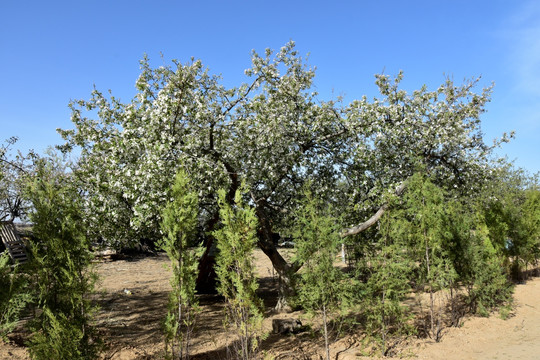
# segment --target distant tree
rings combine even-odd
[[[540,189],[538,186],[525,190],[525,200],[522,206],[522,215],[520,219],[521,236],[525,240],[522,248],[521,255],[526,265],[530,264],[538,267],[538,260],[540,257]]]
[[[198,216],[198,193],[194,192],[187,175],[182,169],[177,173],[171,193],[172,200],[165,205],[162,214],[162,230],[165,236],[159,245],[167,254],[171,262],[173,277],[171,281],[172,290],[169,300],[169,311],[165,323],[167,344],[170,344],[172,359],[190,359],[190,342],[195,322],[195,316],[199,310],[198,303],[195,293],[196,280],[198,272],[198,261],[204,249],[196,243]]]
[[[11,148],[18,140],[16,137],[12,137],[0,146],[0,221],[5,221],[12,222],[17,219],[21,221],[27,220],[27,215],[30,205],[23,195],[27,176],[31,173],[34,161],[39,157],[31,151],[25,156],[19,151],[15,156],[11,156],[10,152]]]
[[[504,262],[506,267],[510,269],[514,278],[519,279],[523,270],[526,270],[529,265],[534,264],[540,253],[538,238],[540,217],[539,212],[538,196],[539,186],[538,179],[529,175],[521,169],[515,169],[512,164],[504,163],[494,171],[494,176],[488,183],[479,200],[479,210],[482,214],[482,219],[487,227],[489,238],[497,254]]]

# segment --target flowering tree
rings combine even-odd
[[[398,87],[404,75],[400,73],[393,81],[386,75],[376,75],[376,83],[383,98],[369,101],[365,98],[351,103],[346,110],[348,120],[352,122],[351,128],[356,128],[358,140],[354,152],[352,165],[345,171],[347,179],[353,179],[347,193],[353,205],[361,204],[364,211],[350,212],[355,216],[360,213],[364,216],[377,209],[376,213],[366,221],[344,231],[344,235],[353,235],[363,231],[377,221],[388,207],[382,200],[386,191],[393,191],[400,196],[404,192],[407,180],[417,171],[427,172],[440,185],[450,188],[455,188],[462,193],[473,193],[481,187],[490,171],[489,159],[493,149],[513,136],[505,134],[491,146],[484,143],[480,126],[480,115],[485,111],[484,107],[490,99],[491,87],[478,94],[473,91],[479,79],[469,81],[458,87],[449,79],[435,91],[428,91],[425,86],[409,95]]]
[[[28,174],[32,171],[33,164],[37,157],[31,150],[27,155],[23,155],[20,151],[14,156],[10,156],[11,147],[18,141],[17,137],[11,137],[0,145],[0,221],[7,221],[12,222],[16,219],[26,219],[30,205],[23,195],[23,189],[26,183]]]
[[[277,233],[290,224],[292,211],[304,183],[310,179],[316,187],[315,193],[326,201],[332,202],[348,223],[356,225],[344,230],[343,235],[354,235],[373,225],[387,208],[383,197],[389,192],[402,192],[408,178],[420,167],[431,173],[431,177],[448,185],[469,189],[481,182],[487,168],[487,159],[492,147],[484,144],[480,127],[480,116],[489,100],[490,88],[475,94],[476,79],[457,87],[450,79],[433,92],[423,88],[410,94],[399,88],[401,73],[393,80],[382,74],[375,78],[382,97],[369,100],[365,97],[346,105],[338,101],[321,101],[312,88],[315,73],[298,54],[292,41],[275,53],[268,49],[263,56],[253,52],[251,69],[246,70],[248,82],[234,88],[226,88],[198,60],[183,64],[176,61],[170,66],[152,69],[147,58],[141,61],[141,74],[136,83],[138,93],[128,104],[95,90],[90,99],[71,102],[73,129],[59,131],[66,141],[61,148],[67,152],[80,147],[79,168],[75,171],[85,192],[87,220],[97,232],[93,235],[115,245],[159,238],[160,209],[181,162],[199,189],[199,200],[205,233],[211,233],[218,220],[217,189],[224,188],[231,204],[241,181],[245,181],[259,221],[258,244],[284,279],[300,265],[288,263],[277,251],[273,241]],[[207,255],[213,241],[211,237],[207,239]]]

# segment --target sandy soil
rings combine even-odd
[[[167,268],[168,261],[165,256],[161,256],[112,261],[103,261],[97,264],[96,270],[102,278],[96,298],[100,306],[96,323],[105,340],[106,348],[102,359],[120,360],[143,359],[162,359],[164,352],[164,343],[161,328],[161,322],[166,311],[167,295],[170,289],[170,272]],[[540,278],[535,278],[522,285],[517,285],[515,293],[515,308],[509,320],[503,320],[495,314],[488,318],[466,318],[462,327],[445,329],[442,341],[438,343],[427,340],[411,340],[400,348],[400,356],[421,359],[540,359]],[[222,320],[223,303],[218,297],[206,295],[200,298],[202,308],[197,333],[192,346],[194,359],[227,359],[227,347],[231,336],[223,329]],[[307,331],[296,335],[283,335],[271,334],[262,345],[263,350],[276,359],[319,359],[323,353],[322,340]],[[255,255],[259,276],[261,280],[260,295],[269,309],[276,303],[275,289],[277,284],[270,261],[258,250]],[[362,356],[366,349],[359,336],[351,334],[332,344],[332,358],[342,360],[370,358]],[[0,342],[0,359],[29,359],[24,346],[24,331],[19,331],[10,337],[10,343]],[[266,314],[264,326],[270,332],[272,318],[299,318],[305,323],[309,322],[302,313],[276,314],[269,310]],[[318,327],[315,320],[312,327]]]
[[[440,343],[432,344],[426,344],[418,353],[418,358],[423,359],[534,359],[540,359],[540,278],[530,279],[526,284],[517,285],[515,291],[515,308],[511,317],[505,321],[496,315],[488,318],[471,318],[466,320],[461,328],[448,328]]]

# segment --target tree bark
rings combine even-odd
[[[199,262],[198,269],[198,273],[196,281],[196,291],[200,294],[217,294],[216,284],[217,286],[217,275],[214,268],[216,263],[215,258],[214,240],[213,236],[210,234],[205,238],[205,250]],[[209,221],[205,229],[209,229],[207,233],[211,233],[214,229],[219,220],[219,213],[217,210]]]
[[[258,244],[259,247],[271,261],[274,268],[277,272],[279,276],[278,299],[275,310],[279,312],[287,312],[291,310],[287,300],[293,293],[293,289],[292,276],[297,272],[300,267],[298,264],[289,264],[280,254],[274,241],[275,234],[272,230],[271,225],[267,218],[263,209],[258,206],[256,212],[261,229],[258,235],[259,239]]]

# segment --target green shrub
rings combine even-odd
[[[469,291],[469,301],[473,311],[483,316],[489,315],[489,312],[498,306],[507,304],[512,300],[513,287],[506,273],[503,261],[498,255],[490,240],[486,235],[486,230],[479,227],[474,236],[472,236],[468,251],[468,255],[470,264],[470,278],[468,279]]]
[[[30,354],[33,359],[64,359],[83,360],[96,358],[96,347],[92,344],[88,342],[88,335],[85,333],[86,325],[80,321],[74,321],[72,316],[66,315],[62,313],[53,314],[49,308],[44,307],[40,323],[40,330],[32,336],[30,343]]]
[[[295,214],[295,221],[293,234],[296,250],[296,260],[304,265],[296,282],[297,295],[295,302],[311,313],[320,312],[322,315],[326,354],[326,358],[329,359],[329,339],[328,328],[329,316],[347,308],[352,296],[352,280],[342,271],[333,265],[341,243],[340,230],[340,225],[336,218],[331,216],[327,207],[321,200],[315,198],[311,191],[305,189],[303,200]]]
[[[218,292],[225,298],[227,305],[226,325],[234,330],[238,337],[238,341],[233,343],[234,357],[245,360],[258,358],[259,352],[260,340],[265,336],[262,329],[263,314],[261,310],[263,304],[256,294],[258,286],[253,261],[252,254],[257,241],[257,230],[258,222],[254,210],[242,202],[242,194],[240,190],[236,191],[233,207],[227,201],[225,190],[220,190],[218,200],[220,217],[222,228],[212,233],[217,241],[218,255],[216,261],[216,270],[218,281]]]
[[[403,305],[403,301],[411,291],[410,281],[412,276],[413,263],[404,250],[403,242],[397,241],[392,244],[388,232],[389,221],[386,217],[382,223],[383,237],[379,249],[370,256],[367,263],[367,269],[359,269],[359,271],[370,273],[364,285],[362,302],[366,321],[365,325],[369,336],[375,339],[379,345],[382,354],[386,356],[402,336],[414,333],[414,329],[409,321],[412,316],[407,306]]]
[[[171,281],[172,291],[169,297],[168,312],[165,322],[166,340],[167,348],[170,346],[172,359],[178,359],[189,358],[190,339],[195,325],[195,317],[199,309],[195,291],[196,280],[198,272],[198,261],[204,249],[200,246],[195,247],[194,240],[196,233],[198,218],[198,196],[196,192],[191,190],[187,175],[181,170],[176,176],[175,182],[172,188],[172,201],[165,206],[162,213],[162,222],[161,227],[165,235],[159,245],[167,254],[170,260],[173,274]]]
[[[19,264],[12,269],[10,258],[7,252],[0,253],[0,339],[6,340],[7,335],[14,329],[19,319],[21,314],[28,304],[32,299],[28,286],[28,281],[23,275],[18,273]]]
[[[29,186],[28,195],[34,209],[30,216],[32,222],[35,239],[31,241],[34,290],[38,309],[37,316],[29,325],[33,335],[29,343],[31,356],[35,359],[91,359],[98,356],[99,342],[91,323],[94,309],[89,297],[94,290],[96,276],[91,267],[92,254],[89,249],[89,241],[86,235],[85,225],[81,218],[82,210],[82,199],[75,185],[54,160],[38,162],[36,175]]]

